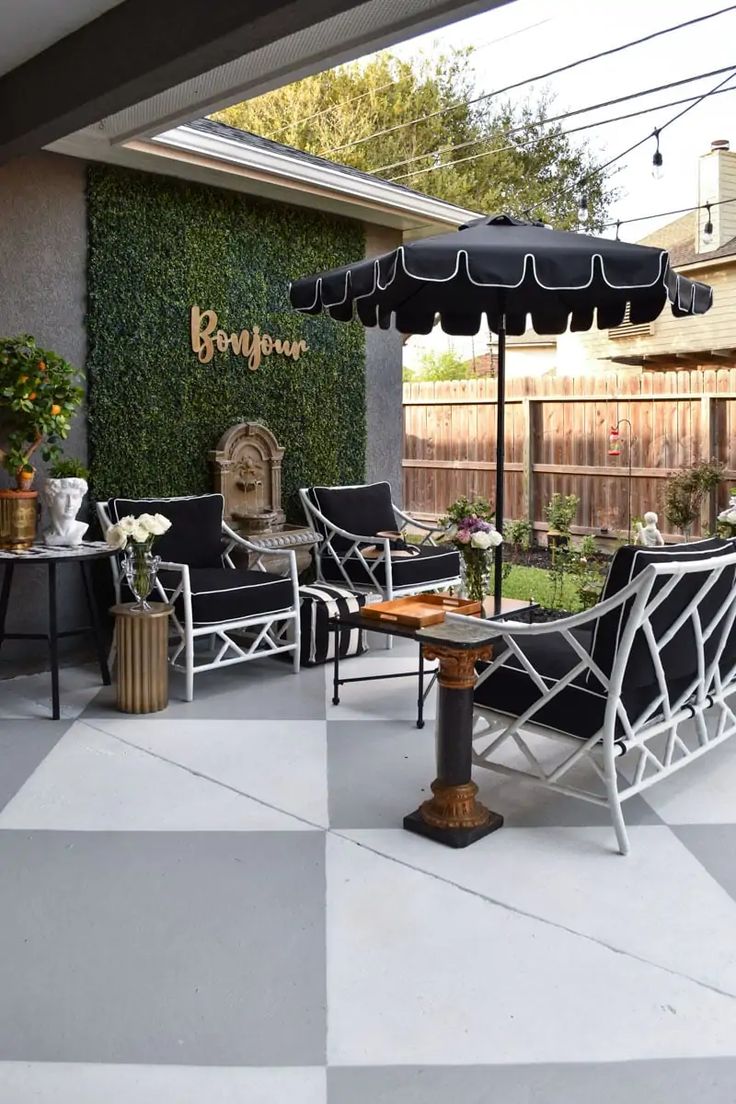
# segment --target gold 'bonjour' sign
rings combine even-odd
[[[191,346],[201,363],[208,363],[212,358],[215,351],[224,352],[230,351],[247,359],[249,370],[256,371],[264,358],[274,353],[290,357],[296,362],[302,353],[308,351],[308,344],[303,340],[282,340],[260,331],[260,327],[254,325],[251,331],[246,329],[230,333],[218,328],[218,315],[213,309],[202,310],[196,305],[192,305],[190,314],[191,332]]]

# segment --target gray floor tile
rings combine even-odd
[[[0,856],[4,894],[14,907],[0,910],[0,942],[3,964],[0,986],[0,1059],[198,1065],[318,1065],[325,1061],[324,835],[316,832],[236,833],[108,833],[8,831],[0,833]]]
[[[479,786],[482,800],[493,809],[503,814],[508,827],[594,827],[611,825],[611,818],[608,809],[586,801],[559,794],[522,779],[502,779],[491,772],[475,768],[473,778]],[[627,825],[662,824],[661,819],[641,795],[636,795],[624,803],[624,815]]]
[[[671,830],[732,897],[736,898],[736,865],[734,861],[736,850],[736,823],[726,825],[695,825],[673,826]]]
[[[187,719],[272,719],[325,720],[326,710],[323,667],[305,669],[296,677],[288,664],[267,659],[236,665],[195,676],[194,701],[185,702],[183,676],[176,672],[171,673],[169,706],[160,716]],[[117,716],[114,687],[101,690],[81,715],[86,718]]]
[[[70,720],[55,721],[35,719],[31,720],[0,720],[0,761],[2,765],[0,772],[0,810],[4,807],[15,795],[45,757],[74,722]],[[0,682],[0,694],[3,686]]]
[[[603,1064],[550,1064],[496,1066],[328,1068],[328,1104],[445,1104],[449,1100],[462,1100],[464,1104],[486,1104],[497,1100],[507,1104],[588,1104],[595,1100],[611,1104],[730,1104],[736,1099],[736,1058],[660,1060]]]
[[[409,721],[328,721],[328,779],[330,826],[337,828],[400,828],[403,817],[430,794],[429,786],[435,775],[434,721],[428,721],[424,730],[418,730]],[[489,806],[503,815],[509,827],[565,827],[610,825],[608,810],[589,803],[559,795],[523,780],[506,779],[477,767],[472,774],[480,789],[480,797]],[[636,796],[625,804],[625,817],[629,825],[662,823],[660,819],[641,796]]]
[[[328,791],[330,826],[337,828],[401,828],[403,817],[414,810],[430,793],[429,786],[435,775],[434,723],[430,721],[422,731],[406,720],[395,721],[351,722],[329,721],[327,726],[328,768]]]

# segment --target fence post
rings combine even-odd
[[[535,519],[534,486],[534,434],[536,426],[536,403],[531,399],[525,396],[522,400],[522,430],[524,434],[522,456],[522,514],[533,528]]]
[[[700,425],[701,458],[707,460],[714,458],[716,445],[715,438],[715,422],[713,406],[714,398],[712,394],[702,394],[700,401]],[[700,526],[702,534],[715,531],[716,519],[716,492],[712,491],[704,497],[701,506]]]

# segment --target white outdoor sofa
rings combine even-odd
[[[736,546],[730,541],[715,539],[673,547],[646,550],[627,545],[615,554],[601,601],[588,611],[549,624],[506,623],[495,644],[493,659],[480,674],[475,690],[474,765],[508,776],[529,779],[553,791],[608,807],[622,855],[630,850],[621,804],[720,744],[736,731]]]
[[[156,541],[153,551],[162,557],[153,598],[172,604],[171,627],[176,638],[169,665],[185,674],[185,699],[193,700],[194,676],[207,671],[281,653],[292,653],[293,671],[300,672],[300,609],[298,576],[295,552],[262,548],[233,531],[223,520],[224,499],[221,493],[156,499],[114,499],[96,504],[103,535],[123,516],[160,513],[173,522],[168,532]],[[125,584],[120,560],[114,556],[111,562],[116,601],[121,601]],[[269,556],[287,557],[289,568],[288,576],[268,572],[263,561]],[[237,546],[250,553],[248,569],[236,567],[230,555]]]

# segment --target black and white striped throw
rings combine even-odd
[[[301,664],[307,666],[318,665],[333,659],[337,634],[328,630],[328,621],[335,617],[357,612],[364,605],[365,596],[337,586],[317,583],[300,587],[301,611]],[[362,654],[367,648],[364,630],[346,627],[339,634],[340,658]]]

